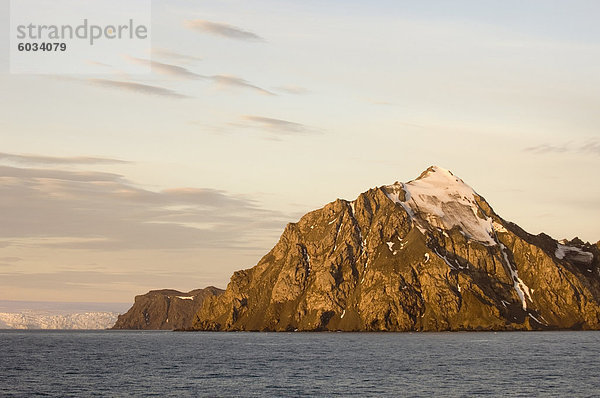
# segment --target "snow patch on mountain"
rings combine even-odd
[[[417,179],[405,184],[397,183],[385,187],[389,199],[402,205],[421,230],[431,230],[436,228],[447,230],[457,227],[468,237],[490,246],[496,245],[491,217],[486,217],[479,207],[475,198],[477,194],[473,189],[449,171],[439,167],[433,166]],[[404,201],[402,200],[400,194],[404,190]]]
[[[495,231],[497,232],[504,233],[508,233],[508,230],[501,224],[494,221],[492,224]]]
[[[593,261],[593,254],[582,250],[582,249],[572,246],[565,245],[557,242],[557,248],[555,252],[555,256],[559,259],[563,259],[567,258],[569,260],[580,263],[589,264]]]
[[[410,193],[405,189],[405,184],[396,182],[395,184],[391,185],[385,187],[387,192],[386,196],[395,203],[400,204],[409,215],[413,219],[415,215],[411,208],[405,202],[400,199],[400,194],[401,192],[407,201],[410,197]]]

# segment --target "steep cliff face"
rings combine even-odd
[[[199,289],[184,293],[174,290],[157,290],[148,292],[147,294],[136,296],[134,304],[127,313],[119,316],[113,328],[116,329],[172,330],[190,328],[197,312],[206,298],[221,295],[223,290],[210,286],[204,289]]]
[[[599,246],[586,244],[578,240],[558,242],[543,234],[533,236],[495,214],[487,202],[461,180],[444,169],[432,167],[414,181],[376,188],[363,193],[354,201],[337,200],[302,217],[299,222],[288,224],[276,246],[252,268],[234,273],[224,295],[207,298],[194,320],[193,327],[198,330],[272,330],[419,331],[463,330],[524,330],[558,328],[600,329],[600,291]]]

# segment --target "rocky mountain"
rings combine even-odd
[[[411,182],[378,187],[361,194],[354,201],[338,200],[305,215],[296,223],[288,224],[275,247],[253,268],[235,272],[224,294],[208,297],[193,320],[193,330],[214,330],[315,331],[322,330],[366,331],[514,330],[563,329],[600,329],[600,243],[591,245],[578,239],[559,242],[544,234],[532,235],[496,214],[486,200],[451,172],[438,167],[431,167]]]
[[[185,293],[175,290],[157,290],[151,291],[143,295],[136,296],[134,304],[125,314],[119,315],[117,320],[112,329],[129,329],[164,330],[187,329],[191,327],[196,314],[206,298],[222,294],[223,290],[212,286],[204,289],[198,289]]]

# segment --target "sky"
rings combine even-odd
[[[497,213],[534,234],[545,232],[558,239],[576,237],[592,242],[600,240],[600,111],[600,26],[598,1],[312,1],[153,1],[152,5],[152,51],[144,58],[121,54],[128,63],[152,66],[152,74],[128,74],[107,65],[105,75],[32,75],[8,73],[8,12],[0,13],[3,39],[0,49],[0,300],[83,302],[127,302],[151,289],[170,288],[186,291],[210,285],[225,287],[233,271],[251,267],[275,244],[286,223],[337,198],[352,200],[371,187],[414,179],[429,166],[438,165],[452,171],[486,198]]]

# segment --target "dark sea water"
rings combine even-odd
[[[600,396],[600,332],[406,333],[202,333],[103,331],[0,331],[0,396],[195,396],[276,396],[280,397],[311,396],[546,396]]]

